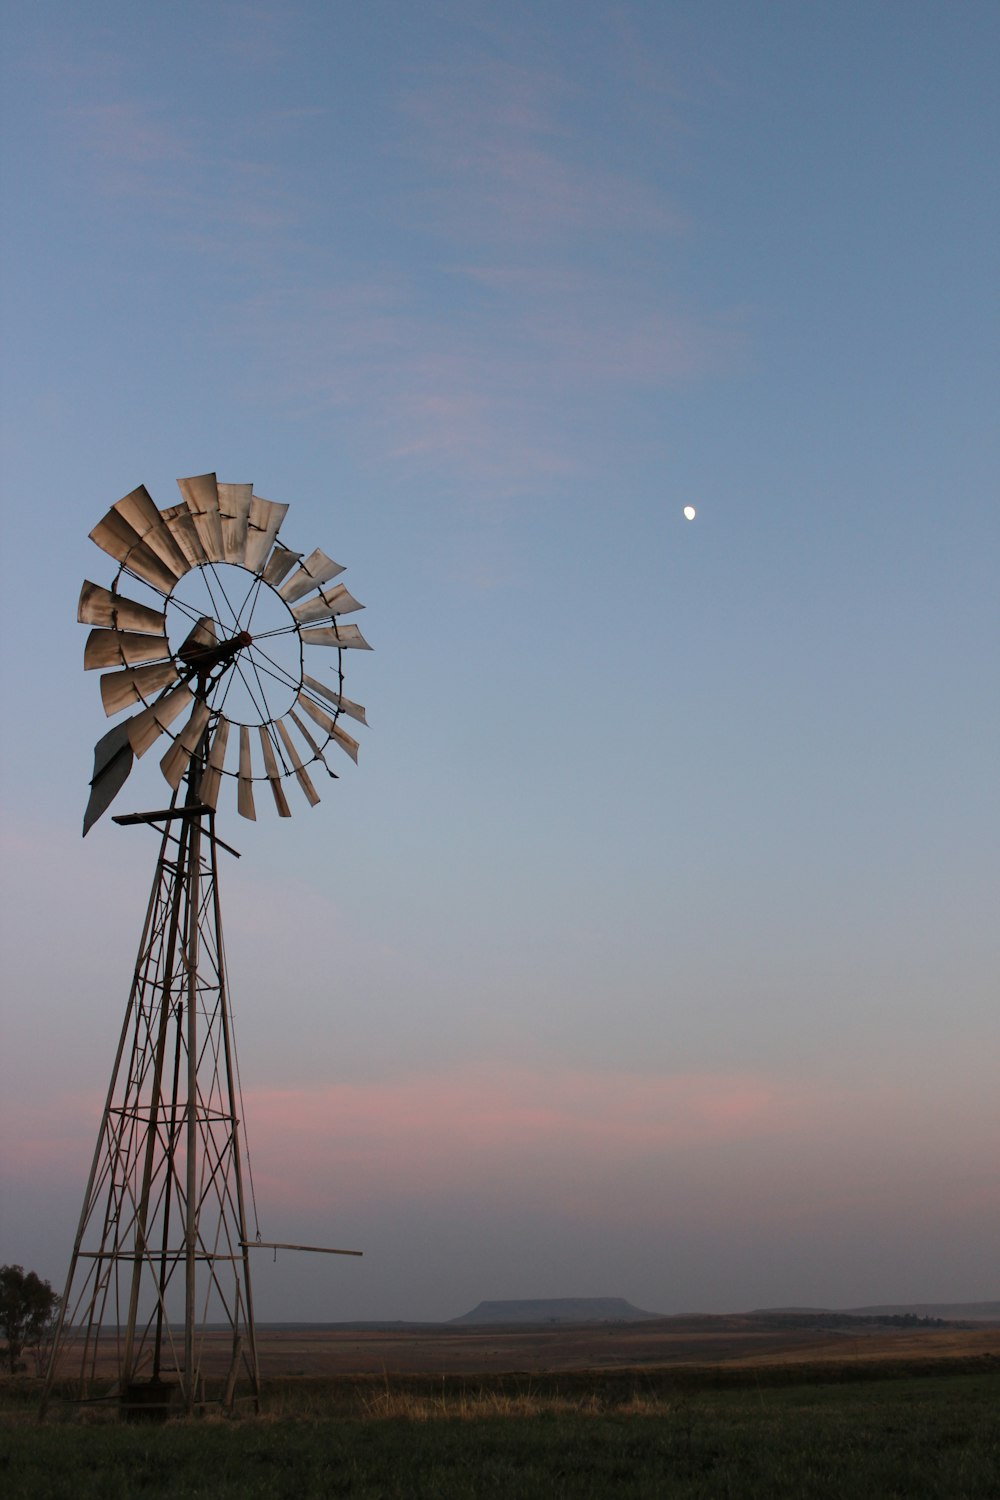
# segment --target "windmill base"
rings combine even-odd
[[[147,1381],[134,1381],[129,1383],[121,1393],[119,1410],[123,1420],[132,1422],[163,1423],[172,1415],[176,1415],[180,1404],[180,1384],[175,1381],[166,1381],[155,1377]]]

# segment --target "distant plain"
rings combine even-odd
[[[832,1329],[803,1315],[761,1315],[667,1317],[620,1324],[505,1326],[406,1325],[389,1329],[313,1327],[258,1329],[261,1364],[273,1376],[421,1374],[454,1375],[548,1372],[686,1366],[740,1367],[889,1360],[1000,1359],[1000,1325],[896,1327],[859,1322]]]

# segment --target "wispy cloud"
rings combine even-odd
[[[433,227],[491,247],[528,249],[552,240],[598,233],[676,235],[688,229],[688,217],[659,191],[638,178],[597,165],[560,108],[573,99],[574,89],[555,72],[492,61],[473,62],[457,76],[452,71],[428,74],[401,99],[399,107],[407,128],[399,151],[418,168],[422,187],[404,198],[407,208]]]
[[[374,206],[399,252],[387,257],[392,285],[372,318],[371,281],[345,276],[332,295],[324,274],[263,290],[245,324],[247,341],[289,347],[281,385],[301,413],[328,399],[351,408],[373,448],[412,468],[430,469],[459,488],[492,495],[511,495],[594,469],[598,442],[613,451],[616,426],[634,397],[731,370],[745,335],[738,313],[690,307],[670,273],[670,247],[689,233],[689,221],[656,183],[601,165],[565,106],[574,92],[557,75],[537,69],[474,61],[457,76],[432,70],[416,78],[398,104],[402,126],[396,150],[408,171],[393,195]]]
[[[797,1108],[793,1094],[762,1079],[741,1075],[642,1076],[630,1074],[481,1066],[370,1084],[250,1092],[247,1099],[257,1171],[277,1194],[295,1201],[317,1180],[328,1181],[340,1197],[431,1192],[475,1191],[478,1183],[534,1194],[540,1182],[564,1174],[589,1176],[655,1154],[691,1146],[770,1136],[790,1126]]]
[[[258,260],[265,249],[271,264],[285,252],[285,237],[296,220],[295,207],[278,170],[262,153],[252,154],[250,141],[227,143],[205,137],[195,120],[175,121],[166,102],[123,95],[115,99],[66,106],[75,156],[85,162],[96,193],[122,208],[141,211],[145,218],[141,231],[127,221],[122,234],[167,236],[164,248],[183,247],[185,252],[225,259],[231,265]]]
[[[305,1209],[319,1190],[343,1206],[420,1199],[502,1201],[515,1213],[519,1204],[558,1206],[569,1214],[658,1223],[675,1201],[706,1223],[766,1222],[791,1226],[830,1219],[926,1212],[928,1191],[957,1212],[981,1212],[987,1148],[970,1158],[967,1139],[989,1137],[997,1112],[980,1099],[965,1107],[953,1098],[947,1103],[957,1121],[950,1136],[928,1122],[919,1087],[869,1081],[853,1084],[752,1073],[646,1073],[552,1067],[502,1067],[494,1063],[359,1085],[251,1091],[246,1102],[258,1188],[272,1202]]]
[[[159,244],[158,272],[176,249],[176,274],[218,272],[210,337],[233,352],[233,393],[287,421],[316,422],[338,415],[361,460],[431,478],[440,491],[502,499],[567,482],[615,455],[642,396],[724,373],[737,361],[745,333],[738,311],[694,306],[671,268],[693,229],[690,217],[664,186],[664,177],[606,150],[574,82],[555,69],[467,50],[447,63],[413,70],[373,103],[397,131],[345,147],[316,91],[248,103],[235,116],[176,109],[166,93],[136,93],[126,71],[102,54],[96,78],[73,73],[62,110],[73,156],[98,197],[110,202],[121,233]],[[251,58],[279,41],[281,10],[255,5],[230,7],[213,43],[222,49],[238,44],[247,19]]]
[[[540,1166],[573,1160],[607,1165],[665,1149],[773,1135],[793,1124],[801,1105],[799,1092],[747,1074],[648,1075],[561,1069],[549,1070],[479,1065],[380,1081],[246,1091],[245,1109],[257,1173],[267,1177],[280,1196],[308,1193],[314,1173],[329,1173],[349,1188],[408,1193],[413,1182],[440,1187],[471,1183],[484,1170],[535,1174]],[[68,1157],[79,1158],[89,1123],[95,1135],[102,1103],[96,1091],[71,1091],[38,1110],[22,1102],[17,1105],[18,1161],[27,1172],[60,1171]]]
[[[595,1227],[617,1225],[632,1240],[645,1229],[661,1235],[667,1225],[727,1241],[759,1233],[785,1247],[821,1234],[938,1233],[949,1223],[980,1235],[995,1217],[990,1144],[996,1131],[996,1106],[979,1096],[941,1095],[929,1112],[925,1088],[873,1079],[850,1084],[745,1072],[656,1073],[479,1063],[362,1083],[246,1089],[241,1112],[260,1212],[314,1224],[386,1216],[404,1222],[417,1211],[511,1224],[553,1219]],[[72,1090],[37,1105],[0,1101],[0,1173],[11,1189],[71,1193],[83,1181],[103,1102],[95,1090]]]

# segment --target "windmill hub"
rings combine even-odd
[[[178,654],[183,661],[189,665],[197,667],[199,674],[206,675],[218,666],[234,659],[240,651],[253,644],[253,637],[248,631],[241,631],[229,640],[213,646],[202,645],[196,640],[190,641],[180,648]]]

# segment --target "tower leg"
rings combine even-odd
[[[231,1405],[240,1392],[260,1402],[240,1139],[239,1088],[224,958],[213,813],[199,802],[194,773],[185,808],[174,807],[166,820],[136,967],[78,1227],[43,1396],[43,1413],[57,1384],[68,1383],[77,1397],[117,1400],[125,1414],[166,1410],[175,1395],[191,1413],[202,1398]]]

